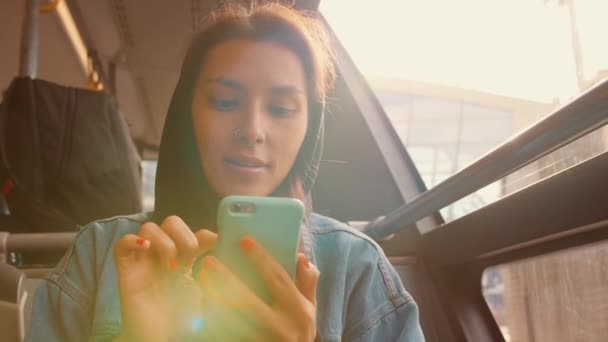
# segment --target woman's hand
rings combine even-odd
[[[244,238],[241,242],[241,248],[251,259],[264,280],[274,299],[273,304],[269,305],[258,297],[215,257],[209,255],[203,259],[203,266],[199,279],[207,302],[203,310],[203,317],[207,317],[207,333],[220,341],[288,341],[309,342],[314,340],[316,335],[316,289],[319,276],[319,270],[308,261],[304,254],[298,254],[295,284],[280,264],[258,243],[250,238]]]
[[[195,233],[177,216],[170,216],[165,219],[160,226],[151,222],[142,225],[137,235],[129,234],[117,241],[114,248],[114,256],[118,279],[123,327],[121,336],[133,341],[168,341],[180,335],[183,325],[180,316],[185,311],[200,311],[200,301],[191,299],[199,295],[200,290],[196,286],[176,288],[184,284],[188,277],[193,259],[214,247],[217,235],[207,230],[200,230]],[[182,304],[191,304],[191,308],[175,305],[176,301]],[[176,295],[186,300],[180,300]]]

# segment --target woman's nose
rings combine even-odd
[[[264,129],[265,121],[264,111],[261,105],[251,105],[243,115],[243,118],[239,126],[235,132],[235,135],[239,143],[251,146],[265,142],[265,127]]]

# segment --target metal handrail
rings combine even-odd
[[[608,78],[565,106],[557,110],[526,130],[498,147],[467,167],[433,188],[421,194],[410,202],[377,221],[369,224],[362,230],[373,238],[378,240],[390,235],[415,222],[507,175],[525,165],[608,123]],[[38,252],[42,250],[66,250],[73,243],[76,233],[35,233],[31,234],[10,234],[5,244],[8,252]]]
[[[52,12],[56,10],[61,0],[53,0],[49,3],[47,3],[40,6],[40,11],[43,13],[48,13]]]
[[[36,78],[38,65],[38,55],[40,42],[39,21],[40,14],[38,5],[40,0],[26,0],[23,2],[24,6],[24,16],[22,26],[22,34],[20,50],[20,58],[19,75],[25,77]]]
[[[418,196],[408,203],[390,213],[383,219],[369,224],[362,230],[367,234],[378,241],[434,213],[448,205],[506,176],[516,170],[608,123],[608,78],[579,96],[573,101],[540,120],[535,124],[485,155],[470,165],[436,186]]]
[[[59,232],[55,233],[17,233],[8,235],[6,242],[6,253],[38,253],[48,251],[48,252],[65,251],[72,245],[77,234],[76,232]]]

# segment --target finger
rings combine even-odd
[[[160,260],[162,267],[167,268],[173,271],[177,270],[178,266],[177,261],[177,247],[171,238],[156,224],[152,222],[149,222],[142,225],[139,232],[139,236],[150,241],[150,249],[156,253]]]
[[[160,226],[161,230],[165,232],[173,242],[177,249],[178,258],[182,265],[189,264],[193,258],[197,255],[199,244],[196,236],[184,221],[178,216],[173,215],[165,218],[165,219]]]
[[[295,295],[298,291],[293,281],[282,265],[279,264],[271,254],[267,252],[265,248],[252,238],[248,237],[244,237],[239,244],[241,248],[250,258],[253,262],[256,268],[261,275],[269,289],[276,299],[280,302],[286,304],[293,301],[296,297]]]
[[[208,256],[203,259],[202,266],[203,268],[199,280],[205,296],[211,300],[218,302],[224,307],[228,307],[234,310],[239,310],[243,312],[253,312],[260,323],[266,326],[271,326],[276,320],[273,310],[244,284],[223,264],[216,258],[212,256]]]
[[[303,253],[299,253],[298,256],[296,278],[295,282],[298,289],[303,296],[316,307],[316,296],[317,286],[320,274],[320,273],[316,266],[308,261],[307,257]]]
[[[155,266],[155,258],[148,258],[144,256],[155,256],[151,251],[151,242],[148,240],[133,234],[127,234],[117,241],[114,246],[114,260],[118,279],[119,291],[122,296],[129,296],[129,294],[136,293],[141,289],[140,285],[146,283],[145,270]]]
[[[202,229],[194,233],[198,241],[198,247],[197,256],[188,261],[188,265],[191,267],[192,275],[196,280],[200,274],[201,262],[204,256],[210,251],[214,249],[217,239],[217,234],[206,229]]]
[[[150,246],[150,241],[133,234],[127,234],[120,239],[115,243],[114,250],[114,255],[117,260],[122,258],[131,257],[134,253],[138,252],[142,252],[148,250]]]
[[[205,229],[202,229],[194,233],[195,237],[198,242],[198,248],[195,255],[200,255],[205,253],[210,250],[213,250],[217,241],[217,234],[209,230]]]

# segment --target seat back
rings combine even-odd
[[[23,340],[25,331],[25,318],[24,320],[26,302],[30,296],[28,292],[23,287],[25,276],[21,271],[10,265],[4,263],[0,263],[0,336],[3,341],[19,341]]]
[[[0,341],[22,341],[29,327],[35,291],[41,280],[51,271],[73,240],[75,233],[15,234],[0,231]]]
[[[0,107],[0,189],[7,202],[10,214],[23,224],[19,226],[0,227],[4,231],[11,229],[18,232],[76,231],[79,227],[97,219],[141,212],[141,181],[137,153],[124,119],[110,96],[104,93],[68,87],[42,80],[22,77],[13,80]]]

